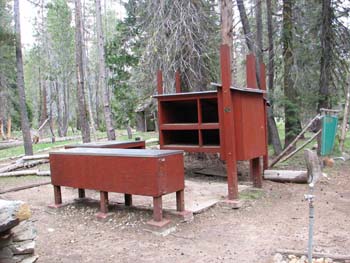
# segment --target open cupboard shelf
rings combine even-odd
[[[186,97],[182,99],[160,101],[161,112],[160,130],[163,140],[163,148],[173,149],[187,147],[185,148],[190,148],[194,151],[218,151],[220,144],[219,116],[218,113],[218,101],[216,96],[212,96],[209,98],[190,98]],[[203,148],[208,147],[208,150],[203,150]]]

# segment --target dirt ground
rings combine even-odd
[[[261,195],[246,195],[244,205],[239,209],[235,210],[217,205],[195,216],[193,221],[189,223],[181,222],[172,218],[176,227],[176,231],[164,237],[145,231],[145,225],[152,215],[151,211],[132,208],[126,209],[120,205],[111,205],[112,216],[105,221],[96,220],[95,214],[98,210],[98,202],[93,202],[88,206],[71,202],[77,195],[76,190],[63,188],[63,199],[72,203],[58,210],[47,208],[53,201],[53,191],[51,186],[47,185],[25,190],[0,195],[0,198],[22,200],[30,204],[33,214],[32,218],[38,231],[36,252],[39,256],[38,262],[160,262],[256,262],[260,263],[271,262],[271,257],[277,249],[305,250],[307,246],[308,226],[308,203],[302,199],[307,192],[307,185],[295,184],[284,184],[265,181]],[[336,254],[350,254],[350,162],[338,162],[334,168],[326,170],[330,179],[323,178],[316,187],[315,210],[315,251]],[[3,189],[26,184],[30,182],[36,183],[50,180],[48,178],[22,177],[7,181],[0,179],[0,188]],[[97,192],[88,191],[86,195],[98,200]],[[221,178],[215,179],[204,177],[191,178],[195,180],[225,180]],[[119,200],[120,194],[110,194],[111,200]]]

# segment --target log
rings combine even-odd
[[[27,219],[31,216],[31,212],[28,205],[21,201],[12,201],[4,200],[0,199],[0,233],[2,233],[7,231],[15,226],[19,224],[19,222]]]
[[[23,168],[24,163],[14,163],[16,164],[11,164],[7,166],[0,168],[0,173],[8,172],[11,171],[21,168]]]
[[[327,253],[321,253],[313,252],[313,257],[316,258],[329,258],[337,261],[341,261],[343,262],[349,260],[350,260],[350,255],[331,254]],[[307,256],[307,251],[302,251],[286,249],[279,249],[275,252],[285,255],[294,255],[299,257],[302,256]]]
[[[25,161],[32,160],[48,159],[49,159],[49,154],[38,154],[40,155],[25,156],[24,155],[21,159]]]
[[[50,162],[49,161],[48,159],[42,159],[40,160],[36,160],[27,162],[23,162],[18,160],[18,162],[14,164],[13,164],[0,168],[0,173],[4,173],[9,172],[22,168],[26,167],[27,168],[46,163]]]
[[[43,176],[50,176],[50,171],[42,171],[35,169],[37,170],[31,169],[33,170],[26,170],[16,171],[12,172],[0,173],[0,177],[13,177],[26,176],[30,175]]]
[[[18,187],[12,188],[6,190],[0,191],[0,195],[1,194],[12,192],[23,190],[36,187],[46,185],[51,184],[51,181],[48,182],[33,184],[25,186]]]
[[[302,171],[304,170],[299,171],[285,170],[265,170],[264,173],[264,179],[267,180],[286,183],[288,182],[293,183],[307,183],[309,178],[308,179],[308,175],[307,171]]]

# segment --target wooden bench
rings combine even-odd
[[[50,152],[50,158],[51,180],[54,187],[54,195],[55,203],[54,207],[59,207],[62,205],[61,186],[73,187],[79,189],[79,197],[83,199],[82,191],[89,189],[100,191],[100,215],[106,215],[108,212],[108,192],[125,193],[125,206],[132,206],[132,195],[141,195],[153,197],[153,219],[150,223],[159,226],[166,224],[169,220],[163,220],[162,211],[162,196],[166,194],[176,192],[176,206],[178,212],[185,212],[184,201],[184,174],[183,151],[175,150],[154,150],[132,149],[109,149],[87,148],[73,148],[62,151]]]
[[[145,143],[144,139],[139,141],[110,141],[98,142],[94,142],[78,144],[67,145],[66,144],[65,149],[78,148],[100,148],[127,149],[145,149]]]

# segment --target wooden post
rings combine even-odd
[[[176,203],[177,211],[181,212],[185,210],[184,197],[184,190],[181,190],[176,192]]]
[[[163,216],[162,213],[162,196],[158,196],[160,197],[153,197],[153,217],[154,221],[158,222],[162,221]]]
[[[262,176],[260,166],[260,159],[259,157],[250,160],[250,172],[251,178],[253,182],[253,186],[258,188],[262,188]]]
[[[175,74],[175,83],[176,93],[181,93],[181,78],[179,70],[177,70]]]
[[[233,107],[230,88],[231,86],[231,70],[230,47],[227,45],[221,45],[220,52],[221,71],[222,87],[222,91],[220,94],[222,97],[222,106],[223,126],[219,128],[223,135],[226,153],[225,154],[227,168],[228,197],[229,201],[230,200],[238,199],[238,183],[237,172],[236,159],[235,138],[234,115],[233,111]]]
[[[107,214],[108,212],[108,192],[100,191],[100,212],[104,214]]]
[[[62,203],[61,188],[60,186],[55,186],[54,184],[53,188],[54,186],[54,197],[55,205],[61,205]]]
[[[79,187],[78,192],[78,197],[81,198],[85,198],[85,190],[84,189],[80,189]]]
[[[130,194],[124,194],[125,206],[132,206],[132,195]]]

